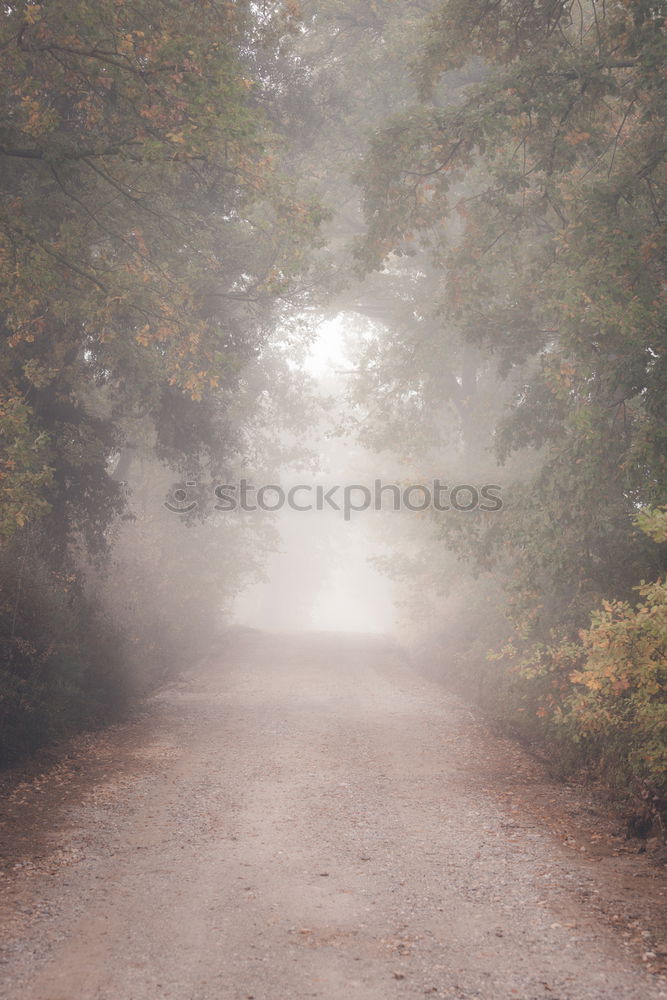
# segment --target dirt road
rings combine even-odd
[[[612,1000],[667,997],[667,985],[657,971],[663,957],[657,920],[664,889],[653,866],[607,832],[606,821],[579,794],[550,784],[537,766],[433,682],[415,675],[394,648],[383,639],[316,635],[301,637],[258,636],[223,648],[203,668],[162,692],[143,719],[77,741],[71,754],[14,787],[3,814],[4,858],[0,997],[9,1000],[341,1000],[388,1000],[429,996],[512,1000]]]

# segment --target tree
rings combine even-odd
[[[0,326],[4,335],[0,351],[0,486],[3,502],[0,524],[0,618],[3,640],[0,680],[6,737],[0,756],[24,750],[73,726],[108,718],[131,690],[132,653],[119,637],[137,618],[116,616],[113,602],[91,607],[90,576],[107,558],[120,515],[128,516],[125,482],[138,480],[136,460],[149,441],[156,480],[163,481],[165,464],[180,474],[219,473],[246,445],[244,424],[255,417],[277,368],[265,351],[267,337],[281,311],[305,294],[309,252],[317,243],[322,211],[284,170],[284,133],[271,83],[256,76],[261,51],[294,28],[289,6],[193,0],[178,5],[162,0],[39,3],[23,0],[0,11]]]
[[[96,523],[99,530],[120,504],[105,471],[110,450],[119,445],[118,414],[139,411],[151,414],[166,450],[193,451],[215,435],[213,415],[235,389],[243,366],[258,355],[276,297],[290,293],[320,218],[280,174],[279,140],[256,96],[257,84],[248,73],[246,53],[263,43],[252,5],[192,2],[190,11],[164,3],[55,3],[23,3],[5,9],[0,23],[4,104],[0,151],[4,169],[0,256],[0,314],[7,339],[0,363],[4,398],[30,406],[37,434],[45,431],[55,472],[45,499],[69,521]]]
[[[559,620],[576,629],[603,593],[627,596],[642,574],[656,571],[655,557],[631,523],[637,506],[665,497],[665,391],[664,81],[660,68],[666,45],[661,4],[591,5],[515,3],[442,3],[425,38],[420,73],[426,103],[396,117],[377,136],[358,173],[369,228],[357,251],[364,268],[375,268],[409,241],[423,250],[442,273],[440,307],[459,337],[497,359],[514,389],[509,415],[496,423],[492,440],[501,459],[522,448],[540,455],[537,472],[514,491],[513,501],[494,540],[498,553],[513,552],[518,617],[545,630]],[[476,65],[482,79],[445,99],[448,74]]]

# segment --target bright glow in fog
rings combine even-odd
[[[300,512],[284,509],[275,515],[274,523],[281,535],[280,550],[269,557],[266,567],[266,581],[247,588],[235,602],[234,612],[237,623],[269,630],[290,630],[313,629],[364,632],[390,632],[394,630],[397,616],[394,601],[394,585],[368,561],[382,552],[369,531],[374,512],[360,512],[346,523],[341,513],[331,510]],[[324,393],[345,392],[345,376],[336,373],[351,366],[345,351],[345,339],[349,331],[350,319],[341,315],[321,323],[304,367],[320,382]],[[359,447],[354,447],[355,473],[351,468],[352,449],[341,440],[327,438],[325,428],[319,428],[314,439],[306,442],[320,453],[323,467],[322,482],[345,484],[349,481],[359,481]],[[373,457],[368,453],[369,476],[372,480]]]
[[[355,544],[350,536],[351,545],[344,565],[335,565],[311,612],[310,627],[315,629],[372,632],[392,632],[396,625],[396,610],[394,604],[394,588],[391,582],[366,561],[362,545]]]
[[[309,354],[305,360],[304,367],[310,374],[316,378],[330,377],[339,369],[345,368],[349,363],[345,353],[344,342],[346,326],[346,319],[341,315],[337,315],[332,319],[323,321],[318,327],[317,336],[310,348]]]
[[[288,512],[278,520],[284,548],[271,556],[266,567],[267,581],[248,588],[236,602],[235,617],[240,624],[271,630],[292,630],[313,629],[364,632],[393,632],[396,623],[393,584],[367,560],[377,551],[367,540],[363,524],[333,520],[326,511],[303,514]],[[326,520],[326,527],[318,529],[317,518]],[[298,516],[303,519],[303,528],[296,523]]]

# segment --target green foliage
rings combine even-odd
[[[664,820],[667,805],[667,699],[667,586],[663,580],[637,587],[641,600],[634,605],[625,601],[607,601],[592,613],[589,627],[581,630],[577,639],[530,645],[511,643],[491,658],[511,665],[506,675],[513,689],[512,704],[504,706],[500,714],[522,735],[537,744],[548,744],[552,761],[565,772],[584,766],[596,775],[604,778],[620,795]],[[507,682],[499,679],[496,684],[503,689]]]
[[[180,610],[167,600],[122,614],[107,592],[104,606],[112,612],[110,623],[88,606],[83,596],[109,567],[121,516],[128,517],[125,482],[137,476],[111,474],[138,453],[164,478],[167,464],[179,474],[217,476],[249,445],[245,435],[278,368],[265,348],[269,333],[288,307],[307,298],[307,274],[324,212],[285,167],[285,122],[279,106],[280,79],[265,72],[269,51],[295,30],[293,5],[203,2],[23,0],[0,13],[0,420],[0,467],[3,618],[0,694],[6,753],[26,749],[80,724],[105,718],[124,697],[128,665],[138,666],[137,686],[179,660],[202,619],[182,605],[181,632],[173,620]],[[150,568],[127,588],[136,595],[156,581]],[[255,560],[237,547],[241,566],[225,596]],[[142,642],[120,640],[130,625]],[[150,632],[166,635],[163,643],[149,643]],[[160,579],[169,576],[166,546]],[[18,558],[19,579],[9,570]],[[290,396],[281,384],[275,396]]]
[[[280,121],[269,123],[270,92],[258,101],[259,80],[253,79],[250,54],[260,49],[269,30],[286,30],[282,12],[258,20],[252,4],[195,3],[177,8],[159,1],[21,3],[5,10],[0,21],[1,66],[0,145],[2,209],[0,213],[0,323],[6,337],[0,355],[0,383],[7,394],[29,401],[35,431],[50,436],[50,463],[58,472],[31,511],[51,509],[60,529],[87,522],[99,545],[105,525],[123,505],[107,480],[105,460],[123,440],[118,418],[130,411],[150,414],[159,432],[168,430],[163,411],[190,403],[199,435],[181,441],[181,453],[208,446],[210,457],[217,447],[215,417],[237,390],[242,369],[260,353],[277,298],[297,294],[297,279],[307,268],[307,249],[314,244],[321,212],[280,170]],[[77,468],[77,482],[60,470]]]
[[[500,553],[515,553],[515,585],[534,604],[536,567],[543,567],[537,593],[571,592],[562,609],[567,616],[582,591],[625,595],[643,574],[652,575],[657,567],[631,522],[637,506],[664,498],[667,415],[665,408],[664,80],[658,65],[666,44],[660,5],[639,17],[631,6],[616,5],[575,15],[573,4],[479,3],[442,2],[426,36],[421,64],[432,101],[401,114],[374,135],[370,151],[358,172],[369,225],[357,253],[366,269],[405,253],[406,243],[420,251],[443,276],[439,289],[441,355],[462,340],[479,346],[485,356],[498,358],[512,392],[510,405],[487,437],[501,460],[522,449],[540,449],[542,458],[534,475],[521,485],[492,542]],[[447,73],[484,58],[477,82],[452,91]],[[412,391],[423,392],[415,378]]]
[[[655,803],[667,809],[667,608],[667,585],[663,580],[638,587],[642,599],[634,608],[627,602],[608,602],[592,616],[591,628],[581,633],[582,668],[573,670],[569,677],[576,690],[567,700],[558,722],[569,728],[575,739],[585,741],[593,748],[603,768],[620,766],[627,776],[647,786]]]
[[[129,672],[125,645],[105,615],[83,596],[80,579],[73,572],[56,572],[35,551],[41,547],[39,538],[29,536],[24,529],[3,552],[0,558],[0,624],[2,637],[0,673],[0,767],[52,741],[84,727],[107,723],[117,718],[136,689]]]
[[[442,0],[424,30],[415,63],[422,101],[395,114],[372,134],[369,152],[356,170],[368,227],[355,246],[361,272],[416,274],[430,291],[427,337],[420,339],[418,323],[426,311],[423,296],[412,303],[412,336],[390,330],[391,347],[367,353],[362,379],[375,385],[380,400],[411,401],[402,413],[435,413],[436,385],[458,423],[464,472],[479,468],[484,449],[502,462],[505,506],[499,516],[443,521],[440,530],[442,552],[431,557],[444,565],[454,549],[472,571],[489,571],[506,594],[517,639],[507,650],[517,668],[508,675],[500,666],[490,682],[502,699],[501,715],[530,738],[558,748],[573,766],[584,757],[609,772],[613,760],[621,782],[644,781],[662,797],[661,757],[664,637],[663,583],[648,586],[638,607],[631,603],[636,586],[665,572],[664,550],[648,541],[665,542],[664,508],[667,480],[665,203],[667,179],[665,148],[665,7],[664,3],[542,4],[527,0]],[[424,461],[434,443],[414,419],[408,429],[418,434],[410,453]],[[466,379],[463,345],[478,352],[463,407],[458,406]],[[472,643],[469,664],[475,677],[488,679]],[[479,430],[484,411],[488,417],[479,441],[466,432],[467,415]],[[476,611],[481,624],[487,610],[480,595]],[[408,344],[401,363],[395,342]]]
[[[31,410],[21,398],[11,396],[0,401],[0,541],[6,542],[29,521],[38,517],[48,508],[44,495],[52,480],[52,470],[47,464],[49,455],[47,437],[44,433],[37,433],[33,425]]]
[[[549,642],[533,643],[517,636],[488,659],[507,666],[495,679],[497,691],[506,691],[509,683],[512,694],[498,712],[505,723],[509,723],[526,739],[549,747],[552,760],[564,773],[583,766],[605,779],[617,794],[654,819],[664,820],[667,811],[667,583],[662,579],[636,586],[640,601],[605,600],[591,612],[589,625],[568,639],[563,629],[552,631]],[[659,543],[664,536],[664,510],[645,509],[637,518],[645,531]]]
[[[639,528],[650,538],[655,542],[659,544],[663,544],[667,543],[667,505],[659,508],[654,508],[646,507],[639,512],[636,518],[636,522]]]

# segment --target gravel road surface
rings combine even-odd
[[[651,1000],[666,996],[664,922],[665,880],[653,859],[626,843],[586,794],[551,783],[542,768],[438,684],[413,672],[398,648],[378,637],[307,634],[302,636],[250,635],[223,643],[204,665],[163,690],[135,721],[73,741],[68,750],[10,777],[3,812],[0,996],[5,1000],[374,1000],[423,997],[483,998],[487,1000]]]

